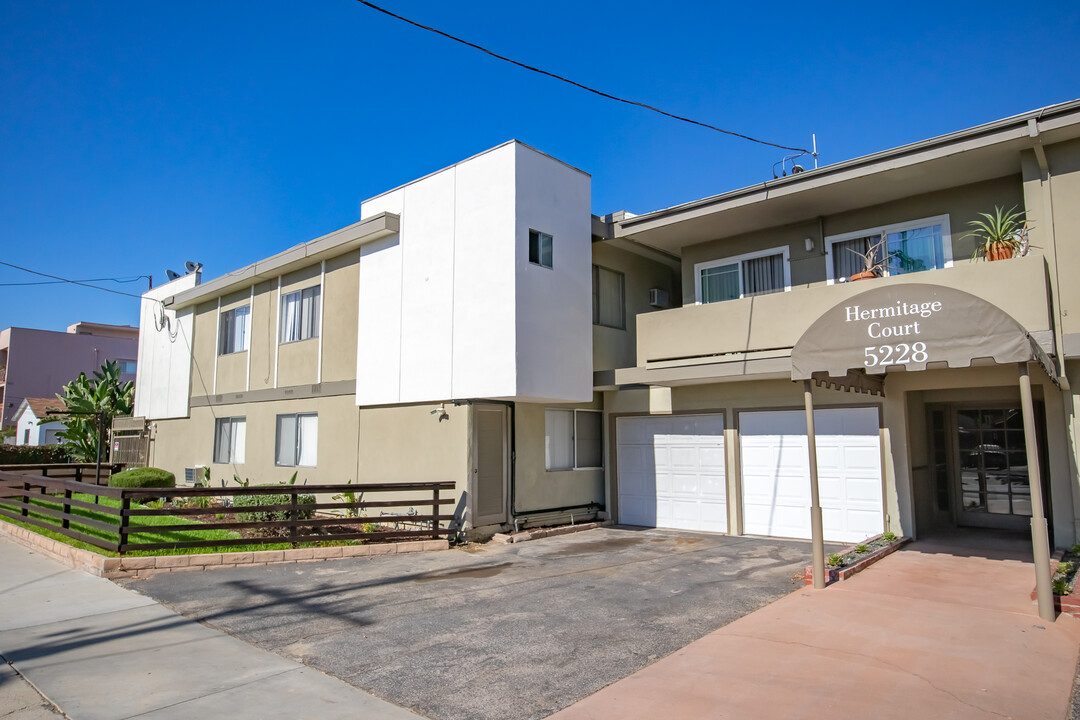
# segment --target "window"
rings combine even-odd
[[[623,274],[593,264],[593,324],[619,329],[625,329],[625,278]]]
[[[320,322],[320,298],[321,290],[320,286],[315,286],[289,293],[281,297],[280,343],[288,343],[318,337]]]
[[[552,236],[545,233],[530,229],[529,234],[529,262],[535,264],[548,268],[553,268],[552,257]]]
[[[789,265],[789,252],[787,246],[704,263],[695,264],[697,298],[699,303],[710,303],[790,290]]]
[[[291,414],[277,416],[275,464],[279,466],[296,466],[315,467],[317,463],[318,423],[317,413]]]
[[[245,459],[246,429],[246,419],[243,417],[217,418],[215,425],[214,453],[213,458],[215,463],[244,463]]]
[[[944,215],[904,223],[847,233],[826,238],[827,252],[830,256],[827,265],[830,281],[846,278],[865,270],[863,255],[875,246],[879,246],[875,258],[879,262],[885,262],[884,275],[888,276],[952,267],[951,235],[948,216]]]
[[[24,430],[23,445],[29,445],[30,441],[30,434],[31,430],[28,428]]]
[[[547,470],[593,469],[602,467],[602,412],[591,410],[578,410],[546,409],[545,414],[546,435],[545,440],[545,465]]]
[[[250,305],[245,305],[221,313],[219,320],[218,354],[224,355],[248,350],[250,326]]]
[[[137,368],[137,362],[134,360],[119,359],[117,363],[119,371],[122,375],[135,375]]]

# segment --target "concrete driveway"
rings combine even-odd
[[[809,561],[810,545],[803,542],[633,529],[605,528],[509,546],[486,545],[478,549],[159,575],[122,584],[157,599],[185,615],[343,679],[356,686],[436,720],[483,718],[510,720],[544,717],[796,589],[791,580]]]

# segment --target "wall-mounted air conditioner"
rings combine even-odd
[[[188,486],[195,486],[201,484],[205,474],[206,465],[185,468],[184,476],[184,483]]]
[[[649,304],[654,307],[661,308],[665,308],[669,306],[669,293],[665,290],[658,288],[653,288],[649,290]]]

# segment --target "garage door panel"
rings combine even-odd
[[[744,529],[746,533],[801,538],[810,538],[809,467],[804,413],[800,411],[754,411],[740,414],[741,445],[744,461],[742,474]],[[883,531],[883,520],[879,429],[879,416],[876,408],[840,408],[815,411],[820,500],[826,540],[855,542]]]
[[[726,454],[724,449],[723,416],[718,414],[697,415],[638,418],[619,418],[616,423],[617,430],[618,476],[620,505],[619,522],[631,523],[630,516],[622,505],[625,492],[623,465],[625,456],[632,465],[641,462],[639,453],[643,450],[652,457],[653,493],[644,501],[652,506],[655,519],[650,525],[680,529],[727,531],[727,509]]]

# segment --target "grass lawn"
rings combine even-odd
[[[241,535],[234,531],[208,528],[198,529],[203,523],[181,516],[131,516],[129,525],[151,527],[157,525],[192,525],[192,530],[139,533],[133,537],[133,542],[160,543],[205,540],[220,540],[222,545],[210,547],[126,551],[124,556],[148,556],[288,549],[293,546],[287,542],[270,543],[258,545],[230,545],[229,540],[241,539]],[[75,547],[92,551],[106,556],[115,557],[119,554],[68,537],[60,533],[48,530],[1,515],[0,520],[11,523]],[[83,525],[73,518],[69,524],[71,530],[113,543],[118,542],[119,533]],[[71,507],[71,514],[103,522],[116,523],[119,528],[119,516],[78,507]],[[62,511],[62,502],[51,497],[32,497],[31,504]],[[300,543],[296,547],[319,547],[354,544],[350,541]],[[44,514],[31,511],[30,517],[60,527],[60,519]],[[120,508],[120,500],[99,496],[97,504]],[[93,495],[75,493],[74,498],[88,502],[93,502]],[[17,508],[0,499],[0,507],[13,512],[18,512]],[[146,507],[133,502],[131,508],[141,508]]]

